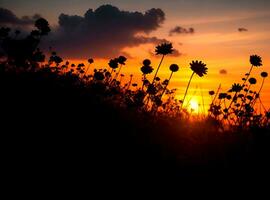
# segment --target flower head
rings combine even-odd
[[[173,50],[173,48],[172,43],[165,43],[161,44],[157,46],[156,47],[156,51],[155,49],[156,55],[162,54],[160,55],[163,55],[172,54]]]
[[[115,59],[111,59],[109,62],[109,66],[113,69],[119,68],[118,67],[118,59],[117,58]]]
[[[266,72],[262,72],[261,75],[261,77],[265,78],[268,77],[268,73]]]
[[[262,66],[262,58],[260,56],[256,55],[251,55],[250,58],[250,62],[253,66],[258,67]]]
[[[145,59],[143,62],[143,65],[146,66],[150,66],[151,65],[151,61],[149,59]]]
[[[234,83],[232,86],[231,90],[233,91],[231,92],[240,92],[241,91],[243,87],[239,84]]]
[[[125,65],[125,63],[127,59],[127,58],[123,56],[119,56],[118,59],[118,63],[124,65]]]
[[[95,61],[91,58],[89,58],[88,61],[89,64],[91,64]]]
[[[201,77],[202,77],[206,74],[207,74],[208,67],[207,69],[206,65],[207,64],[205,64],[201,61],[192,61],[192,63],[190,63],[191,69],[191,70]]]
[[[256,84],[257,82],[258,81],[254,78],[251,78],[248,80],[250,84]]]
[[[173,64],[170,66],[170,70],[173,72],[177,72],[179,70],[179,66],[177,64]]]
[[[152,73],[154,69],[152,68],[154,67],[144,65],[144,66],[141,67],[141,70],[144,75]]]
[[[209,91],[209,95],[213,96],[215,93],[214,91]]]

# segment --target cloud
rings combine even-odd
[[[247,32],[249,30],[245,28],[238,28],[238,31],[241,32]]]
[[[226,75],[228,73],[226,69],[222,69],[218,72],[222,75]]]
[[[194,28],[187,28],[189,29],[178,26],[176,26],[176,27],[170,30],[169,32],[169,36],[171,36],[175,34],[193,34],[195,32]]]
[[[0,7],[0,26],[4,26],[8,25],[15,26],[32,25],[35,21],[37,19],[41,17],[39,14],[36,14],[32,16],[23,16],[22,18],[18,18],[13,12],[7,9],[3,8]]]
[[[120,10],[116,7],[109,5],[103,5],[95,10],[89,9],[83,16],[62,14],[59,17],[59,24],[49,40],[50,45],[62,54],[70,58],[84,58],[93,57],[106,58],[116,56],[118,56],[125,47],[134,47],[142,44],[151,43],[155,44],[167,41],[156,37],[149,37],[148,34],[157,29],[158,29],[165,19],[165,13],[160,9],[153,8],[145,12],[146,13],[124,11]]]

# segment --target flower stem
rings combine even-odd
[[[153,84],[157,75],[161,65],[165,56],[166,55],[163,55],[157,69],[153,79],[152,84]]]
[[[192,79],[195,73],[196,72],[193,72],[189,80],[189,82],[184,95],[183,101],[181,105],[180,109],[181,111],[184,104],[185,99],[190,85]]]
[[[169,76],[168,82],[165,87],[160,97],[161,99],[164,94],[167,88],[167,86],[168,86],[173,74],[173,72],[171,72],[170,77]]]
[[[244,87],[246,82],[248,79],[251,73],[254,66],[252,65],[247,76],[246,77],[242,85]]]

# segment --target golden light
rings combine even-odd
[[[190,110],[192,110],[192,112],[198,113],[199,109],[199,105],[197,101],[193,99],[192,101],[191,99],[189,106]]]

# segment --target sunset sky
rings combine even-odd
[[[209,74],[203,78],[195,77],[191,86],[190,95],[196,91],[193,101],[201,104],[202,94],[208,104],[210,100],[208,90],[216,90],[219,84],[222,84],[222,91],[226,92],[233,83],[242,83],[241,79],[250,68],[249,55],[259,54],[263,59],[263,67],[254,69],[253,76],[258,78],[257,89],[261,83],[260,72],[265,71],[270,72],[270,0],[154,0],[114,0],[110,1],[92,0],[1,0],[0,5],[0,24],[7,24],[21,28],[29,26],[34,15],[38,14],[47,19],[53,28],[53,33],[47,40],[55,49],[59,50],[59,54],[67,59],[80,62],[91,57],[95,58],[95,67],[99,68],[107,64],[109,58],[121,54],[128,56],[128,61],[123,73],[127,75],[132,73],[139,77],[142,60],[148,58],[152,60],[152,65],[156,68],[161,57],[153,55],[156,44],[165,40],[172,42],[177,54],[165,58],[164,63],[161,68],[160,77],[169,78],[169,65],[173,63],[179,64],[181,70],[174,75],[170,88],[178,88],[177,97],[182,99],[190,74],[189,63],[193,60],[201,60],[207,64]],[[105,4],[110,4],[118,8],[119,11],[106,8],[107,15],[94,23],[90,23],[92,16],[96,9]],[[263,103],[270,108],[270,78],[266,83],[262,95]],[[122,11],[127,11],[124,16],[114,22],[111,18]],[[153,8],[160,8],[161,10],[152,10],[148,16],[145,12]],[[90,9],[94,9],[86,16],[85,13]],[[221,75],[220,70],[227,71]],[[7,9],[15,15],[6,12]],[[58,19],[61,14],[61,20]],[[85,24],[80,26],[79,23]],[[110,23],[106,23],[109,19]]]

